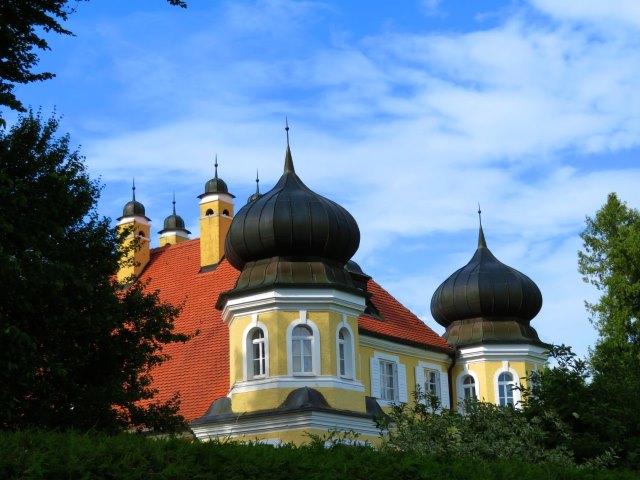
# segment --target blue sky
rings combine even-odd
[[[213,173],[214,154],[218,154],[220,176],[227,182],[239,209],[255,187],[255,171],[259,168],[262,191],[270,189],[281,173],[285,147],[284,120],[288,115],[295,169],[309,187],[347,207],[359,223],[363,240],[354,260],[438,332],[442,332],[428,310],[434,288],[471,258],[477,243],[477,204],[481,203],[487,244],[499,259],[532,277],[542,291],[545,305],[533,323],[544,341],[570,344],[583,355],[596,338],[583,302],[598,298],[595,289],[583,283],[576,267],[585,215],[593,215],[613,190],[632,206],[640,206],[640,3],[633,0],[407,1],[220,1],[190,0],[186,11],[168,6],[163,0],[95,0],[81,3],[67,25],[77,36],[51,39],[52,52],[42,53],[40,67],[57,73],[55,80],[16,88],[18,96],[33,107],[63,115],[62,126],[82,148],[92,175],[105,183],[99,213],[115,218],[129,199],[131,178],[136,176],[137,198],[145,204],[154,232],[161,229],[175,190],[178,212],[197,237],[197,196]]]

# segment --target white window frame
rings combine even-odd
[[[435,395],[439,398],[442,408],[446,409],[450,408],[449,393],[449,386],[446,368],[444,371],[441,365],[420,361],[415,368],[416,391],[419,386],[421,393],[427,393],[426,384],[426,377],[425,372],[434,372],[436,379],[436,390]]]
[[[297,377],[302,376],[316,376],[320,375],[321,370],[320,343],[321,341],[319,329],[315,323],[307,318],[306,311],[300,311],[300,319],[293,321],[288,325],[286,334],[287,356],[288,375]],[[300,325],[308,327],[312,333],[311,345],[312,353],[312,372],[293,372],[293,363],[292,334],[295,327]]]
[[[253,321],[244,329],[243,334],[242,348],[243,364],[243,380],[246,381],[256,379],[260,379],[269,377],[269,333],[265,324],[257,320],[257,315],[254,315]],[[252,334],[255,329],[261,329],[264,335],[264,363],[265,371],[264,375],[253,375],[253,363]]]
[[[352,329],[344,319],[343,322],[338,325],[336,332],[336,372],[338,377],[348,379],[355,379],[355,358],[354,337]],[[341,364],[340,348],[341,343],[344,347],[345,357],[345,372],[343,375],[340,368]],[[343,329],[347,331],[348,337],[344,342],[339,339],[340,333]]]
[[[407,384],[406,369],[405,365],[401,363],[398,356],[378,352],[374,352],[374,357],[370,358],[371,396],[377,399],[381,405],[389,406],[394,403],[407,403],[408,399],[407,390]],[[394,399],[382,399],[382,393],[381,362],[386,362],[392,365],[396,388],[394,392]]]
[[[478,398],[475,378],[471,375],[465,375],[461,380],[461,394],[462,392],[461,398],[466,401],[468,398],[472,398],[476,399]],[[467,392],[468,390],[473,393],[467,398]],[[473,383],[466,383],[469,378]]]
[[[519,376],[517,372],[512,368],[508,367],[509,364],[505,365],[495,373],[494,378],[495,400],[497,405],[501,406],[499,389],[500,385],[499,378],[501,374],[506,373],[511,374],[513,387],[512,386],[513,404],[513,408],[520,408],[521,397]]]
[[[474,380],[475,384],[476,399],[481,399],[480,385],[479,380],[477,373],[472,370],[466,368],[461,372],[459,373],[456,379],[456,386],[457,408],[459,412],[463,412],[463,404],[465,399],[464,394],[464,380],[467,376],[471,376]]]

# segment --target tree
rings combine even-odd
[[[5,106],[18,111],[25,111],[23,105],[13,92],[16,84],[23,84],[50,79],[54,77],[54,73],[46,72],[35,73],[34,70],[39,60],[36,50],[50,50],[49,45],[43,33],[52,32],[63,35],[72,35],[72,32],[64,28],[63,24],[76,9],[79,0],[3,0],[0,4],[0,106]],[[186,2],[179,0],[167,0],[170,4],[186,8]]]
[[[150,387],[150,369],[167,359],[161,350],[166,343],[188,340],[188,336],[172,332],[179,309],[161,302],[156,293],[148,293],[138,282],[126,289],[116,282],[115,275],[125,253],[121,249],[123,238],[110,225],[109,219],[99,217],[95,211],[100,186],[87,175],[83,157],[71,149],[69,136],[57,137],[58,121],[54,118],[45,120],[38,114],[27,112],[7,134],[0,131],[0,281],[2,292],[0,299],[0,427],[7,429],[34,427],[114,430],[126,427],[169,429],[182,425],[182,418],[177,415],[177,399],[163,404],[151,403],[154,392]]]
[[[620,201],[615,193],[611,193],[608,197],[606,204],[597,212],[594,218],[587,217],[585,231],[581,234],[584,244],[584,251],[579,253],[579,268],[586,281],[594,285],[602,293],[597,303],[587,303],[587,307],[592,316],[591,320],[598,330],[600,337],[592,358],[595,367],[600,368],[613,361],[625,362],[630,361],[640,362],[640,212]]]
[[[608,420],[601,433],[602,438],[616,446],[624,458],[636,467],[640,467],[640,378],[640,212],[620,200],[615,193],[610,193],[605,204],[593,218],[587,217],[585,231],[581,234],[584,244],[584,251],[579,252],[579,269],[586,281],[594,285],[602,293],[596,303],[587,303],[587,308],[591,314],[591,320],[598,330],[600,336],[590,357],[593,374],[593,393],[606,413]]]

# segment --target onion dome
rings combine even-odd
[[[248,198],[247,203],[250,203],[260,198],[262,195],[259,190],[259,181],[258,170],[256,173],[256,192],[250,196]]]
[[[221,295],[216,306],[221,309],[227,298],[262,289],[270,289],[276,286],[319,288],[329,287],[340,289],[361,295],[362,291],[355,286],[350,272],[345,269],[345,265],[358,249],[360,237],[359,228],[354,218],[340,205],[310,190],[295,173],[289,142],[287,125],[287,144],[283,174],[275,186],[268,192],[243,206],[232,221],[225,242],[225,256],[229,263],[241,272],[234,289]]]
[[[173,213],[165,218],[163,228],[159,233],[162,234],[171,231],[180,231],[188,234],[192,233],[185,228],[185,223],[181,216],[176,214],[175,201],[175,195],[174,193],[173,202]]]
[[[205,186],[205,190],[203,194],[199,195],[198,198],[202,198],[207,195],[212,194],[226,194],[235,199],[234,195],[230,194],[227,186],[226,182],[218,177],[218,167],[217,154],[215,160],[215,174],[213,178],[206,182]]]
[[[487,247],[482,227],[480,224],[478,247],[471,260],[463,267],[455,272],[436,289],[431,301],[431,312],[435,320],[447,329],[445,337],[451,345],[498,341],[516,342],[529,341],[540,342],[537,333],[529,324],[541,309],[542,297],[539,288],[528,276],[500,262]]]
[[[311,257],[335,261],[342,267],[355,253],[359,245],[360,235],[357,223],[347,210],[336,203],[310,190],[295,173],[290,148],[288,144],[285,159],[284,173],[274,188],[254,201],[245,205],[235,216],[225,242],[225,254],[228,261],[240,271],[248,262],[280,256],[292,258]]]
[[[135,191],[136,189],[135,184],[135,180],[133,180],[132,187],[132,200],[126,203],[123,208],[123,215],[117,220],[120,220],[126,217],[141,216],[149,220],[145,214],[145,209],[144,205],[136,200],[135,195]]]

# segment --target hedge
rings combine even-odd
[[[284,446],[276,448],[268,445],[246,445],[233,443],[201,442],[177,438],[153,439],[136,434],[125,434],[110,436],[100,434],[58,433],[34,431],[0,433],[0,478],[22,480],[116,479],[120,480],[217,479],[233,480],[248,479],[273,480],[299,478],[307,480],[356,479],[376,480],[425,479],[495,480],[516,478],[520,480],[559,479],[637,479],[637,472],[613,471],[588,471],[547,464],[528,464],[513,461],[481,462],[410,455],[400,452],[378,451],[372,448],[340,445],[328,448],[311,445],[302,447]]]

